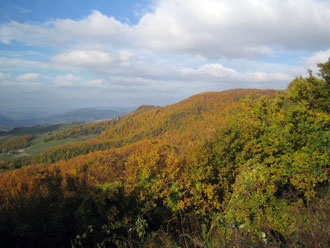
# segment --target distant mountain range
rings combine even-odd
[[[28,127],[38,125],[57,124],[61,123],[84,122],[95,122],[95,121],[111,119],[128,113],[129,112],[110,110],[101,110],[93,108],[85,108],[65,113],[48,116],[47,117],[33,118],[18,119],[15,115],[11,113],[5,112],[0,113],[0,128],[4,130],[19,127]]]

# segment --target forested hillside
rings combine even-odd
[[[330,131],[330,61],[319,65],[320,71],[319,76],[298,77],[284,91],[240,89],[199,94],[173,105],[162,107],[144,106],[129,114],[96,127],[78,127],[44,138],[53,140],[76,136],[95,130],[102,130],[101,134],[91,140],[57,147],[25,160],[7,161],[5,166],[14,163],[20,168],[0,174],[0,247],[330,247],[329,179]]]
[[[4,168],[19,168],[28,164],[52,163],[95,151],[121,147],[138,141],[160,139],[179,145],[185,145],[197,139],[211,138],[218,129],[228,124],[227,119],[230,113],[240,111],[242,99],[247,98],[254,99],[262,96],[269,97],[274,97],[276,91],[272,90],[228,90],[230,91],[203,93],[192,97],[177,104],[162,107],[142,106],[135,111],[125,116],[108,121],[81,126],[59,134],[46,136],[44,141],[60,139],[70,136],[71,137],[82,135],[86,132],[89,133],[95,130],[101,130],[106,129],[106,131],[94,139],[78,143],[73,143],[63,146],[57,146],[47,152],[30,157],[25,157],[17,159],[0,162],[0,166]]]

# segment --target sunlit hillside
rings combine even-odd
[[[1,166],[9,171],[0,174],[0,247],[262,247],[328,247],[330,234],[329,223],[329,144],[330,102],[329,62],[320,65],[320,77],[296,78],[284,91],[248,89],[237,89],[219,92],[209,92],[196,95],[175,104],[162,107],[144,106],[125,116],[108,121],[74,127],[43,136],[44,142],[88,135],[94,135],[91,139],[54,147],[48,151],[19,159],[3,161]],[[30,137],[25,137],[11,141],[27,147]]]

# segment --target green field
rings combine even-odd
[[[90,135],[88,136],[83,136],[76,138],[68,138],[60,140],[53,140],[46,142],[43,141],[43,137],[42,136],[37,138],[34,141],[33,139],[32,145],[25,149],[25,152],[29,155],[35,155],[40,153],[45,152],[56,146],[69,144],[71,143],[78,142],[91,139],[95,137],[95,135]]]

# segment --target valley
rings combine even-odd
[[[27,146],[23,141],[19,151],[30,156],[13,154],[10,159],[1,161],[0,188],[1,201],[0,242],[21,247],[66,247],[70,245],[77,247],[281,247],[312,247],[315,242],[322,247],[327,247],[329,232],[329,162],[330,114],[329,62],[319,65],[322,77],[300,77],[291,82],[286,90],[238,89],[197,94],[175,104],[162,107],[143,106],[128,114],[111,120],[85,124],[79,123],[16,129],[1,138],[2,144],[14,136],[30,139],[30,134],[34,137]]]

